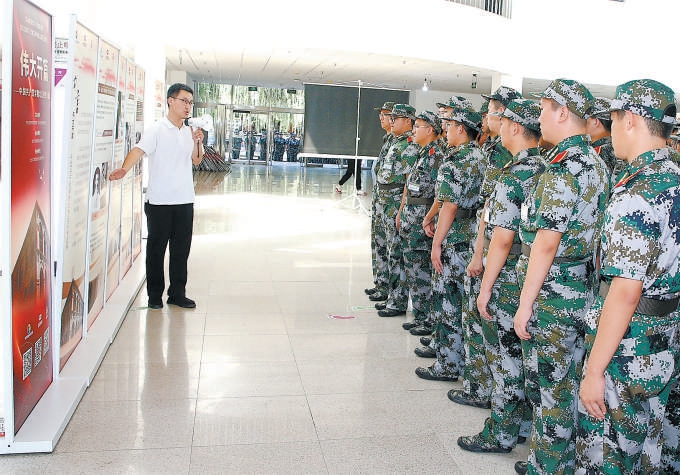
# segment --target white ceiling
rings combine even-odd
[[[431,89],[466,93],[489,93],[492,81],[492,71],[444,62],[371,53],[307,48],[272,48],[267,50],[245,47],[238,51],[212,49],[192,50],[184,48],[165,47],[167,71],[186,71],[191,78],[200,82],[213,82],[230,84],[301,89],[303,83],[338,84],[356,84],[360,81],[367,86],[401,89],[420,89],[427,77]],[[472,88],[473,73],[477,73],[477,88]]]

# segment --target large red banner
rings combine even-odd
[[[50,236],[51,207],[50,196],[51,79],[52,59],[52,17],[31,3],[21,0],[15,0],[13,11],[11,101],[11,222],[13,369],[15,433],[19,429],[52,381],[53,370],[51,333],[52,321],[50,310],[51,292],[51,259]]]

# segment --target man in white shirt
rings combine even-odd
[[[128,153],[121,168],[112,171],[108,178],[112,180],[121,179],[144,155],[148,155],[149,178],[144,208],[147,219],[148,234],[146,250],[146,265],[148,304],[151,309],[163,308],[162,296],[165,289],[164,262],[166,247],[170,247],[168,296],[167,303],[185,308],[195,308],[196,302],[186,297],[187,264],[192,238],[194,190],[191,164],[199,165],[203,156],[203,134],[200,128],[194,130],[183,122],[191,115],[193,104],[193,90],[185,84],[176,83],[169,87],[167,94],[168,114],[145,131],[139,143]]]

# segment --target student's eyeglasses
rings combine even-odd
[[[175,99],[184,102],[184,104],[185,104],[191,107],[194,105],[194,101],[190,100],[189,100],[182,98],[173,97],[173,99]]]

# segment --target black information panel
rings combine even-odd
[[[341,86],[305,84],[305,127],[303,152],[334,155],[355,155],[358,135],[358,156],[376,156],[380,149],[384,132],[379,123],[378,114],[373,108],[382,106],[383,102],[408,103],[410,92],[401,90],[382,89],[354,86]]]

